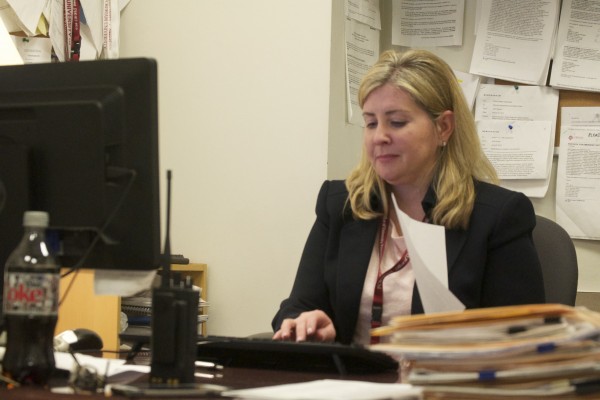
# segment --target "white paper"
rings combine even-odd
[[[0,22],[3,22],[5,27],[8,32],[17,32],[22,30],[18,17],[12,8],[9,4],[7,0],[0,0]]]
[[[445,239],[445,227],[426,223],[412,219],[398,208],[395,198],[392,196],[394,207],[400,223],[407,247],[410,260],[413,269],[421,300],[425,313],[429,313],[464,310],[464,306],[449,289],[448,280],[448,272]]]
[[[8,2],[18,18],[18,23],[20,27],[27,36],[35,36],[38,24],[43,10],[46,5],[47,0],[8,0]]]
[[[377,61],[379,54],[379,31],[367,25],[351,19],[346,19],[345,31],[346,39],[346,80],[348,119],[349,123],[362,126],[363,122],[362,114],[358,101],[358,90],[362,78],[370,68]]]
[[[120,0],[119,3],[119,10],[121,11],[129,4],[130,0]]]
[[[142,291],[147,290],[151,287],[157,270],[143,271],[107,270],[97,269],[94,275],[94,290],[96,295],[116,295],[124,297],[128,296],[132,296]]]
[[[561,132],[557,174],[556,197],[556,221],[574,238],[600,240],[600,107],[567,107],[562,109],[561,122]]]
[[[546,145],[548,149],[546,164],[549,172],[551,168],[555,133],[555,123],[558,111],[558,91],[549,87],[539,86],[522,86],[500,85],[481,84],[476,100],[475,113],[476,121],[494,120],[511,121],[551,121],[551,135]],[[510,189],[522,192],[530,197],[545,197],[550,181],[550,173],[546,179],[534,179],[502,180],[501,185]]]
[[[554,43],[553,38],[557,29],[559,10],[559,0],[539,1],[504,0],[481,0],[480,16],[470,69],[471,73],[503,79],[511,81],[536,85],[541,85],[545,84]]]
[[[559,27],[556,42],[555,56],[552,69],[550,84],[556,87],[593,91],[600,91],[600,76],[598,72],[600,68],[600,0],[581,1],[563,0]]]
[[[103,36],[103,49],[100,54],[100,58],[107,59],[114,59],[119,57],[119,43],[120,21],[120,7],[119,0],[103,0],[104,6],[102,24],[103,22],[103,31],[105,32]]]
[[[23,60],[15,46],[15,45],[11,36],[5,27],[2,19],[0,17],[0,65],[14,65],[23,64]]]
[[[51,62],[51,52],[52,44],[49,38],[43,37],[22,37],[12,35],[14,44],[23,60],[24,64],[41,63],[47,63]]]
[[[101,376],[109,376],[114,374],[116,369],[125,364],[126,360],[118,359],[111,359],[95,357],[78,353],[74,354],[80,366],[93,368]],[[73,356],[73,354],[65,352],[54,352],[55,362],[57,368],[69,371],[73,371],[77,365]]]
[[[392,2],[392,44],[397,45],[411,47],[458,46],[462,45],[464,20],[464,0],[401,0]]]
[[[477,128],[483,150],[497,172],[500,179],[548,179],[552,168],[548,163],[550,148],[546,144],[553,140],[551,121],[523,121],[501,120],[485,120],[477,122]]]
[[[473,110],[480,83],[480,76],[460,71],[454,70],[454,73],[457,78],[470,109]]]
[[[80,61],[89,60],[94,60],[99,58],[99,54],[92,39],[91,32],[87,24],[82,24],[80,31],[82,39],[80,49]]]
[[[345,9],[346,17],[368,25],[376,29],[381,29],[381,18],[380,13],[379,0],[345,0]]]
[[[55,54],[58,60],[62,62],[66,60],[65,55],[65,40],[64,21],[63,17],[64,13],[64,4],[63,0],[50,0],[50,11],[48,16],[47,16],[49,24],[49,36],[52,42]]]
[[[102,12],[103,1],[95,0],[80,0],[81,6],[84,12],[86,20],[86,25],[90,32],[92,43],[98,55],[102,52],[103,42]]]
[[[410,384],[392,383],[379,383],[360,381],[326,379],[306,382],[237,390],[222,392],[222,396],[240,399],[273,400],[379,400],[404,399],[412,399],[416,400],[421,398],[422,389],[414,387]]]

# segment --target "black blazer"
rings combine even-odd
[[[476,182],[476,198],[468,230],[446,230],[446,243],[449,288],[467,308],[474,308],[521,304],[544,303],[545,299],[542,273],[536,250],[532,240],[532,231],[535,225],[535,214],[531,203],[525,195],[483,182]],[[337,334],[336,341],[343,343],[351,343],[355,331],[364,280],[379,226],[380,220],[354,220],[346,203],[348,195],[344,181],[325,181],[319,192],[316,208],[317,217],[308,237],[290,296],[283,301],[272,322],[273,330],[278,330],[284,318],[294,318],[304,311],[319,309],[328,314],[334,323]],[[416,285],[412,302],[412,314],[424,313]],[[424,210],[428,215],[436,200],[434,192],[430,190],[423,201]]]

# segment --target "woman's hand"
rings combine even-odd
[[[285,319],[282,323],[280,329],[273,335],[273,340],[306,341],[333,342],[336,336],[336,332],[332,321],[323,311],[318,310],[304,312],[294,319]]]

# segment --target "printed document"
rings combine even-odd
[[[598,72],[600,68],[600,0],[583,1],[563,0],[560,21],[556,43],[555,56],[552,69],[550,84],[555,87],[592,91],[600,91],[600,76]]]
[[[368,25],[356,21],[351,19],[346,19],[345,31],[346,39],[346,81],[348,116],[348,123],[363,126],[362,112],[358,103],[358,89],[362,78],[370,68],[377,61],[379,54],[379,30],[372,28]]]
[[[483,120],[477,122],[478,131],[482,147],[486,155],[495,168],[500,179],[545,179],[549,178],[552,164],[547,161],[552,159],[551,146],[543,145],[553,141],[551,121],[518,121],[493,119],[495,120]]]
[[[480,19],[477,24],[477,30],[470,71],[475,74],[535,85],[545,85],[554,43],[553,39],[557,28],[559,12],[559,0],[541,1],[499,0],[482,0],[480,4]]]
[[[366,24],[376,29],[381,29],[381,21],[379,4],[379,0],[345,0],[345,7],[346,17]]]
[[[510,126],[520,131],[529,130],[525,134],[532,134],[539,142],[537,151],[530,159],[532,163],[537,162],[539,166],[535,175],[540,178],[526,178],[519,171],[519,175],[514,175],[509,179],[503,178],[508,176],[504,170],[501,185],[510,189],[522,192],[530,197],[544,197],[548,189],[552,162],[555,131],[555,125],[558,109],[558,91],[549,87],[537,86],[497,85],[482,84],[476,99],[475,116],[479,130],[491,124],[489,121],[500,121],[504,126],[505,132],[510,130]],[[523,157],[524,152],[532,151],[532,143],[515,140],[511,140],[511,146],[521,145],[519,151]],[[489,145],[486,154],[490,158],[497,158],[498,154],[490,154],[491,149]],[[505,151],[508,147],[500,148],[497,135],[495,149]],[[524,121],[536,121],[545,123],[525,124]],[[540,165],[545,154],[545,168]],[[528,151],[524,146],[529,143]]]
[[[481,78],[480,76],[460,71],[454,70],[454,73],[460,85],[468,105],[471,110],[473,110],[474,105],[477,93],[478,93]]]
[[[14,44],[22,58],[25,64],[40,63],[51,63],[51,56],[52,44],[49,38],[43,37],[24,37],[12,36]]]
[[[464,0],[401,0],[392,2],[392,44],[396,45],[412,47],[457,46],[461,46],[463,41],[464,12],[465,6]]]
[[[574,238],[600,240],[600,107],[564,107],[561,114],[561,133],[557,173],[556,196],[556,221]]]

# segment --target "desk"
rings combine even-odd
[[[391,383],[397,381],[397,374],[393,372],[381,373],[370,375],[347,376],[342,378],[337,374],[319,374],[312,372],[302,372],[280,371],[260,369],[230,368],[226,368],[219,372],[224,376],[212,379],[204,378],[198,378],[197,382],[222,385],[238,389],[273,385],[287,383],[303,382],[320,379],[353,379],[377,382]],[[79,395],[57,394],[51,393],[47,390],[39,388],[23,387],[9,390],[4,388],[0,388],[0,399],[5,400],[81,400],[100,399],[105,397],[99,394],[92,396],[83,394]],[[112,399],[129,399],[126,397],[113,395]],[[160,400],[159,398],[153,397],[154,400]],[[214,397],[217,399],[223,400],[223,398]],[[142,399],[137,396],[136,399]]]
[[[350,375],[342,377],[336,374],[322,374],[311,372],[292,372],[277,370],[234,368],[225,368],[222,372],[223,377],[212,379],[197,379],[197,382],[223,385],[238,389],[308,381],[320,379],[335,379],[358,380],[385,383],[392,383],[397,381],[398,373],[390,372],[362,375]],[[102,399],[104,395],[77,395],[53,394],[45,390],[37,388],[18,388],[12,390],[0,389],[0,399],[5,400],[81,400]],[[501,397],[458,395],[427,393],[426,391],[424,400],[493,400],[498,399],[509,400],[539,400],[538,398],[513,396],[507,397]],[[575,399],[598,399],[598,394],[586,396],[579,396]],[[573,397],[553,396],[552,400],[573,399]],[[129,399],[126,397],[112,395],[111,399],[118,400]],[[153,400],[169,400],[166,398],[152,397]],[[216,397],[212,400],[224,400]],[[205,397],[198,397],[202,399],[208,399]]]

